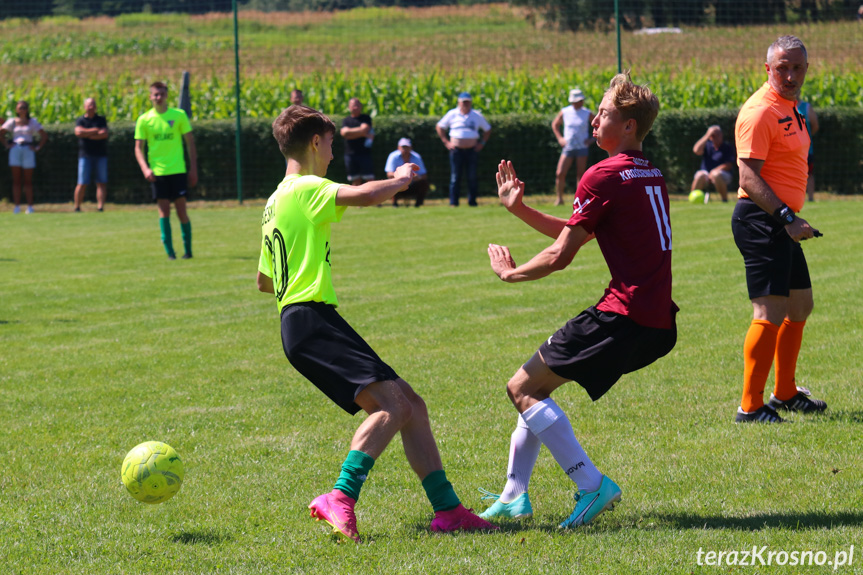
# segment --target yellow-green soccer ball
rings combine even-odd
[[[156,441],[150,441],[140,444],[133,448],[126,456],[122,464],[121,475],[122,482],[133,497],[143,502],[153,504],[161,503],[173,497],[180,489],[184,475],[184,466],[180,458],[172,447],[162,442]]]
[[[690,203],[697,204],[704,202],[705,195],[703,191],[699,189],[691,191],[688,198]]]

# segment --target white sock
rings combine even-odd
[[[502,502],[509,503],[522,493],[528,491],[528,484],[541,447],[541,441],[531,431],[521,415],[519,415],[516,427],[511,436],[511,441],[506,484],[500,498]]]
[[[552,399],[548,398],[536,404],[524,412],[522,416],[530,429],[550,451],[559,465],[573,482],[581,489],[593,491],[601,487],[602,475],[598,470],[580,445],[575,436],[569,420],[561,409]]]

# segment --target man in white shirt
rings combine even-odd
[[[435,127],[441,140],[449,151],[451,170],[449,193],[451,206],[458,207],[461,184],[461,172],[466,169],[468,184],[468,205],[477,206],[478,179],[477,175],[478,155],[490,137],[491,126],[481,113],[472,108],[472,99],[469,93],[463,92],[458,95],[458,106],[448,111]]]
[[[407,138],[401,138],[398,143],[397,149],[389,154],[385,167],[387,178],[393,178],[397,168],[406,163],[416,164],[419,168],[407,190],[397,193],[393,198],[393,207],[398,207],[398,198],[416,197],[415,207],[420,207],[423,203],[429,189],[429,185],[426,168],[420,155],[412,150],[411,140]]]

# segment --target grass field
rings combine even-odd
[[[344,114],[349,97],[360,96],[372,114],[441,115],[454,105],[454,95],[463,89],[473,92],[477,107],[490,114],[525,112],[556,113],[565,103],[567,90],[575,84],[584,88],[589,104],[597,104],[610,77],[617,71],[616,36],[601,32],[562,32],[534,27],[522,10],[502,4],[421,8],[369,8],[323,13],[263,13],[243,10],[239,16],[242,105],[244,117],[273,117],[288,102],[291,89],[298,86],[306,93],[306,103],[328,114]],[[183,70],[192,73],[193,120],[233,118],[235,105],[233,19],[229,13],[199,16],[134,14],[112,18],[48,18],[35,22],[17,19],[0,22],[0,76],[7,78],[0,100],[10,116],[18,99],[29,99],[35,117],[45,123],[71,122],[80,112],[82,99],[95,94],[108,120],[132,120],[150,107],[146,87],[154,80],[167,80],[175,92]],[[803,95],[816,106],[863,106],[863,72],[858,47],[863,39],[863,28],[855,21],[720,28],[684,28],[680,34],[623,34],[622,63],[639,82],[649,82],[666,109],[739,106],[762,81],[765,49],[778,35],[794,33],[805,40],[812,64]]]
[[[621,382],[595,405],[573,384],[556,395],[593,460],[623,488],[623,503],[585,530],[559,532],[556,523],[571,511],[572,486],[544,448],[530,489],[536,516],[524,524],[506,523],[499,533],[438,536],[428,532],[431,510],[396,441],[384,454],[369,477],[357,509],[363,545],[338,543],[306,515],[309,500],[331,488],[359,418],[349,418],[294,372],[281,352],[275,303],[255,289],[261,204],[193,209],[196,259],[168,262],[160,248],[155,209],[111,209],[104,213],[0,214],[0,421],[0,456],[0,572],[5,574],[300,573],[821,573],[832,568],[698,566],[697,551],[824,551],[826,560],[855,546],[852,565],[836,569],[840,573],[863,573],[863,439],[861,266],[860,201],[824,199],[805,207],[803,215],[825,235],[805,245],[817,297],[800,360],[799,380],[831,405],[823,416],[797,416],[786,426],[737,426],[732,423],[740,392],[742,340],[750,319],[741,261],[729,233],[730,205],[673,203],[675,301],[681,306],[679,344],[668,357]],[[506,380],[552,331],[599,297],[608,279],[598,247],[588,244],[568,269],[538,282],[506,286],[490,272],[485,251],[488,242],[510,245],[517,262],[524,261],[549,242],[489,201],[474,210],[445,208],[352,210],[334,229],[332,260],[341,313],[426,398],[449,477],[466,505],[482,510],[477,488],[501,489],[515,413],[503,390]],[[119,479],[121,459],[132,446],[150,438],[169,442],[185,460],[187,478],[178,496],[160,506],[147,506],[128,497]],[[566,208],[543,207],[564,217]]]

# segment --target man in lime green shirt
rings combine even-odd
[[[158,206],[162,242],[169,259],[176,259],[171,236],[170,216],[171,204],[173,200],[180,221],[185,252],[183,259],[192,258],[192,247],[191,224],[187,214],[186,205],[187,189],[196,185],[198,177],[196,147],[189,120],[184,110],[167,107],[168,88],[163,82],[155,82],[150,87],[150,99],[154,107],[137,119],[135,130],[135,156],[146,180],[151,183],[153,196]],[[189,168],[187,172],[184,153],[184,141],[189,157]]]
[[[291,105],[273,122],[273,133],[287,162],[286,176],[265,206],[262,221],[262,245],[257,276],[258,289],[275,295],[280,314],[283,350],[292,365],[341,408],[353,415],[363,409],[368,414],[355,433],[334,489],[314,499],[309,506],[312,516],[331,525],[335,533],[359,542],[354,507],[365,479],[377,459],[396,434],[400,432],[408,462],[421,481],[435,513],[431,526],[433,532],[497,528],[463,507],[447,479],[430,426],[428,412],[422,398],[382,360],[336,311],[337,301],[332,281],[330,225],[341,220],[347,206],[371,206],[390,200],[397,192],[407,189],[419,167],[408,162],[396,170],[392,179],[367,182],[359,186],[343,185],[325,179],[327,168],[333,157],[332,148],[335,126],[331,120],[316,110],[300,105]]]

